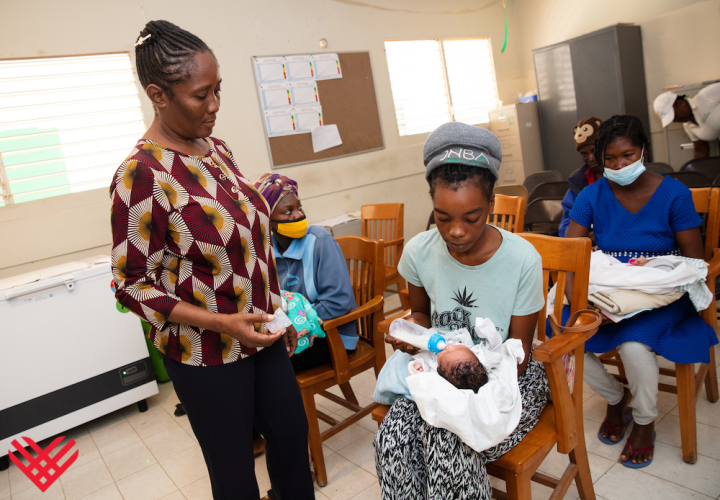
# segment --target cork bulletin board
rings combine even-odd
[[[266,137],[271,164],[275,169],[347,156],[382,149],[384,145],[370,60],[369,52],[337,53],[342,69],[342,78],[316,81],[322,107],[324,125],[336,124],[343,144],[314,154],[310,133],[299,134],[276,137]]]

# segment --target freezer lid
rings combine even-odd
[[[0,301],[9,300],[38,291],[60,285],[65,285],[68,289],[72,289],[74,281],[93,277],[108,272],[110,265],[110,257],[104,255],[60,265],[5,279],[0,280]]]

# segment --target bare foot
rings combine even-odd
[[[641,450],[653,447],[654,421],[652,423],[645,425],[634,424],[629,440],[633,450]],[[626,443],[621,455],[621,461],[627,461],[631,459],[633,463],[639,463],[646,462],[653,458],[653,450],[638,452],[633,453],[631,457],[630,449]]]
[[[608,405],[607,409],[606,418],[607,422],[610,428],[616,428],[611,434],[606,425],[602,424],[599,432],[604,438],[608,438],[612,441],[618,441],[625,431],[625,425],[623,425],[624,413],[632,398],[632,396],[628,388],[624,388],[624,394],[622,399],[617,405]]]

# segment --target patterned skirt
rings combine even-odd
[[[404,397],[399,398],[393,405],[382,423],[374,440],[376,468],[383,500],[407,500],[490,499],[493,491],[484,464],[494,461],[518,444],[537,422],[550,396],[549,385],[543,364],[533,360],[532,355],[525,371],[518,379],[522,402],[522,412],[518,426],[505,441],[481,453],[476,452],[461,441],[459,437],[447,430],[431,426],[423,420],[414,402]]]

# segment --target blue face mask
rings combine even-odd
[[[646,169],[642,162],[644,153],[644,147],[641,153],[641,158],[637,161],[627,166],[617,170],[604,169],[604,176],[609,180],[622,186],[626,186],[633,183]]]

